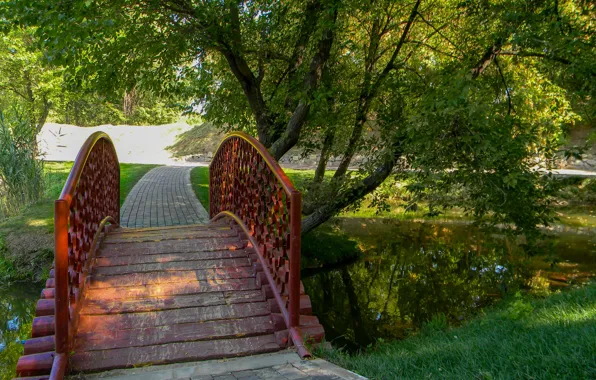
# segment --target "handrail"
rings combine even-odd
[[[96,132],[88,138],[80,149],[60,197],[55,203],[55,348],[56,356],[50,378],[62,378],[66,370],[68,354],[72,346],[78,322],[79,311],[82,304],[86,278],[101,231],[105,229],[107,222],[117,226],[120,209],[120,175],[118,158],[112,141],[106,133]]]
[[[281,310],[286,324],[297,347],[301,348],[304,357],[303,341],[298,331],[300,320],[300,273],[301,195],[276,161],[258,140],[242,132],[233,132],[226,136],[219,146],[210,164],[209,179],[210,217],[215,220],[227,215],[233,217],[249,236],[266,270],[266,274]],[[282,295],[288,298],[287,304],[282,300]]]

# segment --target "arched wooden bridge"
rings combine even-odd
[[[99,132],[90,136],[81,149],[59,199],[55,203],[55,263],[38,303],[32,329],[32,338],[24,343],[24,354],[17,363],[17,376],[41,379],[61,379],[68,373],[100,372],[113,369],[229,357],[276,351],[293,346],[302,357],[310,355],[305,344],[321,342],[324,332],[316,317],[311,316],[310,301],[300,282],[300,238],[301,196],[276,162],[258,141],[242,133],[233,133],[223,140],[210,166],[210,224],[155,228],[125,229],[118,226],[120,174],[118,159],[112,142],[106,134]]]

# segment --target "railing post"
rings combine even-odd
[[[68,287],[68,228],[69,206],[67,200],[56,200],[55,205],[54,222],[55,244],[55,335],[56,353],[68,353],[68,340],[69,328],[68,324],[69,312]]]
[[[290,196],[290,267],[289,290],[289,305],[290,327],[298,327],[300,323],[300,268],[301,246],[301,194],[297,192],[293,192]]]

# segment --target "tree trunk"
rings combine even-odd
[[[306,234],[320,225],[346,207],[361,199],[368,194],[376,189],[391,173],[395,165],[402,154],[401,145],[402,140],[400,138],[392,147],[394,152],[371,174],[360,182],[340,192],[326,203],[317,207],[311,214],[302,219],[302,234]],[[304,208],[308,208],[307,204]]]
[[[37,121],[36,128],[38,135],[45,124],[46,121],[51,107],[51,102],[48,101],[46,97],[44,97],[43,100],[43,109],[41,114]]]
[[[326,131],[320,156],[318,164],[315,173],[313,181],[315,183],[321,183],[324,177],[325,172],[327,165],[331,149],[334,141],[335,135],[335,127],[329,127]]]

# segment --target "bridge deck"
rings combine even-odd
[[[99,250],[87,290],[75,341],[74,354],[71,358],[71,369],[76,372],[91,372],[144,365],[245,355],[276,351],[285,345],[276,338],[274,320],[269,303],[258,279],[250,258],[252,250],[229,225],[195,226],[171,228],[151,228],[122,230],[109,234]]]

